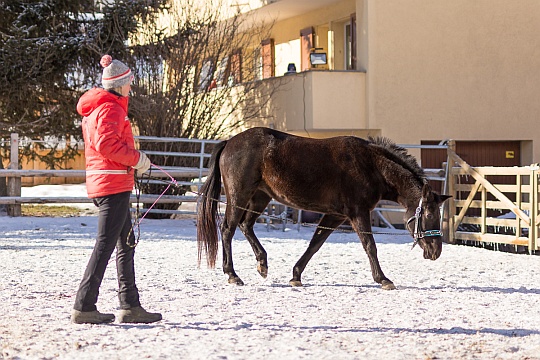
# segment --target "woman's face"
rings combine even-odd
[[[121,95],[125,97],[126,96],[128,96],[131,88],[131,83],[130,83],[123,85],[121,88]]]

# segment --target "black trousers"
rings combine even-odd
[[[107,265],[116,246],[116,262],[119,291],[118,295],[121,309],[128,309],[132,307],[140,306],[138,290],[135,283],[134,258],[135,249],[127,245],[127,239],[130,238],[130,243],[134,244],[134,235],[132,229],[131,215],[129,209],[130,191],[94,199],[94,203],[99,207],[98,232],[94,248],[78,290],[74,306],[75,311],[93,311],[97,309],[96,305],[99,293],[99,288],[102,282]]]

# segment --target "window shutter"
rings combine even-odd
[[[238,84],[242,82],[243,81],[242,76],[242,54],[240,49],[238,49],[231,55],[230,66],[230,75],[232,79],[233,84]]]
[[[274,47],[274,39],[266,39],[261,42],[261,46],[262,68],[262,79],[273,77],[275,74],[275,69],[274,62],[275,64]]]

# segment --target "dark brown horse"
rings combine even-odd
[[[348,220],[357,233],[368,256],[374,280],[385,289],[395,289],[394,284],[384,274],[379,265],[376,246],[371,231],[370,213],[381,199],[389,200],[400,203],[406,210],[407,227],[423,251],[424,258],[434,260],[440,256],[442,248],[440,228],[440,205],[449,197],[432,192],[423,171],[414,158],[402,148],[384,138],[366,140],[351,136],[346,136],[324,139],[303,138],[266,128],[252,128],[218,144],[212,155],[208,177],[201,190],[201,199],[197,223],[197,237],[200,261],[204,251],[209,266],[214,268],[218,250],[217,212],[222,178],[227,200],[225,214],[221,227],[223,254],[223,272],[229,276],[229,283],[244,285],[233,268],[232,239],[238,226],[251,245],[258,263],[257,269],[261,276],[267,277],[267,254],[252,230],[256,220],[272,198],[291,207],[317,212],[324,214],[306,251],[293,268],[292,286],[301,286],[301,275],[309,261],[336,227]]]

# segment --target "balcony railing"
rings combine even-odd
[[[340,71],[312,70],[265,80],[273,88],[279,89],[272,93],[270,102],[265,115],[270,119],[266,125],[291,132],[320,131],[352,131],[357,133],[368,130],[368,125],[366,119],[366,73],[354,71]],[[275,82],[280,82],[276,86]]]

